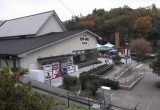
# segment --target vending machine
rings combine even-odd
[[[52,65],[50,64],[46,65],[44,65],[43,68],[45,75],[45,79],[47,80],[52,79]]]
[[[55,78],[62,76],[61,75],[61,69],[60,62],[54,62],[56,63],[52,63],[52,77]]]
[[[61,76],[68,74],[67,73],[67,62],[61,62]]]

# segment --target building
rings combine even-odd
[[[96,58],[97,58],[97,51],[96,46],[97,42],[97,38],[101,38],[99,36],[95,34],[88,30],[82,29],[83,30],[67,31],[65,28],[55,12],[56,11],[51,11],[47,12],[15,19],[5,21],[1,23],[0,30],[0,67],[3,67],[8,65],[13,68],[24,67],[22,68],[37,69],[41,69],[42,65],[55,64],[61,65],[62,66],[66,66],[76,64],[78,65],[83,63],[86,62],[94,63]]]

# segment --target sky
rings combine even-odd
[[[6,20],[21,17],[39,13],[49,11],[54,9],[62,21],[69,20],[74,15],[79,16],[80,14],[83,16],[84,16],[92,12],[95,8],[98,9],[104,9],[107,11],[108,11],[112,8],[122,7],[125,5],[127,5],[132,8],[135,9],[139,7],[145,7],[150,6],[154,3],[157,7],[158,8],[160,8],[160,0],[0,0],[0,20]]]

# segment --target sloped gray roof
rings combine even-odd
[[[87,30],[82,29],[84,30],[67,31],[63,32],[51,33],[44,35],[42,35],[38,37],[22,38],[8,39],[4,39],[0,40],[0,54],[1,54],[18,55],[29,51],[35,49],[39,48],[46,45],[57,42],[58,41],[60,41],[66,38],[68,38],[75,35],[85,32],[91,32]]]
[[[4,24],[0,26],[0,37],[18,36],[25,35],[33,35],[37,33],[37,32],[40,28],[46,21],[51,15],[55,13],[55,11],[50,11],[46,12],[37,14],[24,17],[8,20],[7,20],[3,23]]]

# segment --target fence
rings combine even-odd
[[[114,74],[114,79],[116,79],[120,77],[121,75],[121,73],[122,75],[124,71],[130,67],[127,65],[125,67]]]
[[[126,78],[122,78],[124,79],[119,80],[119,84],[121,85],[128,86],[130,85],[142,76],[142,74],[140,73],[133,73],[135,74],[131,74],[133,75]]]

